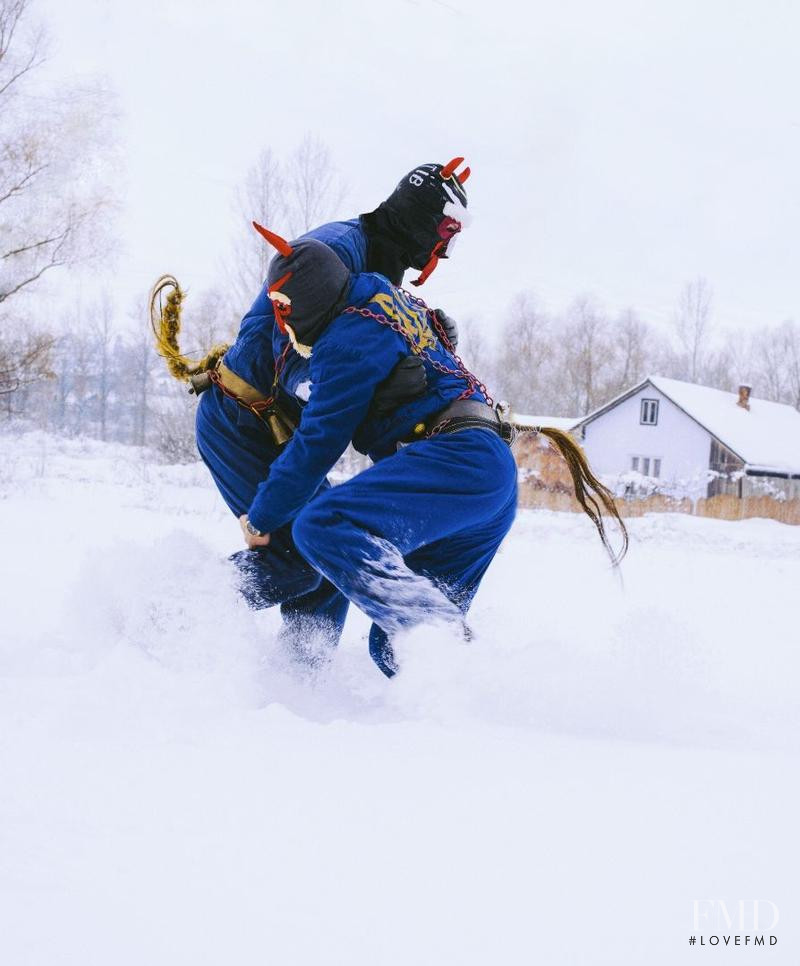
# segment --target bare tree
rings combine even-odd
[[[794,321],[786,321],[782,328],[785,341],[785,354],[787,370],[788,396],[791,403],[796,409],[800,410],[800,328]]]
[[[220,343],[230,343],[234,341],[239,325],[241,313],[231,311],[222,292],[216,288],[209,288],[200,293],[194,306],[190,303],[187,315],[190,326],[191,340],[186,343],[191,349],[190,355],[203,355],[214,345]]]
[[[0,305],[38,281],[48,271],[109,250],[106,228],[111,211],[107,178],[100,155],[107,144],[111,115],[108,94],[98,87],[61,85],[44,97],[32,87],[45,55],[44,31],[29,21],[30,0],[0,0],[0,268]]]
[[[147,443],[150,413],[149,409],[151,384],[156,358],[149,330],[144,330],[136,338],[130,348],[130,377],[131,395],[130,400],[133,413],[133,429],[132,440],[136,445],[143,446]]]
[[[237,191],[234,204],[238,230],[233,246],[232,261],[228,274],[231,281],[227,300],[238,318],[248,309],[265,280],[269,262],[275,252],[250,228],[253,220],[289,237],[296,237],[338,215],[345,191],[332,160],[330,149],[318,138],[308,135],[288,157],[281,157],[271,148],[264,148],[247,172],[244,182]]]
[[[685,355],[685,370],[683,377],[695,383],[700,378],[702,366],[711,328],[712,291],[706,279],[701,276],[694,280],[686,283],[680,295],[675,324],[677,335]]]
[[[288,188],[290,233],[295,237],[328,220],[337,213],[345,194],[345,189],[334,166],[330,149],[320,139],[308,134],[288,159],[286,180]]]
[[[615,395],[632,386],[645,377],[656,347],[656,337],[651,329],[636,313],[631,307],[621,313],[613,327],[614,371],[609,384],[609,395]]]
[[[102,297],[100,303],[91,310],[91,344],[93,352],[96,375],[95,397],[100,439],[105,441],[107,437],[107,426],[109,403],[113,380],[112,365],[113,323],[113,306],[109,295],[106,291]]]
[[[229,275],[231,286],[229,302],[238,309],[239,316],[248,308],[265,280],[270,259],[274,253],[252,229],[250,224],[254,220],[280,233],[287,230],[288,199],[286,185],[281,163],[271,149],[264,149],[248,171],[243,183],[237,192],[235,206],[239,231],[234,239],[231,271]]]
[[[31,332],[20,335],[0,334],[0,396],[4,397],[5,409],[7,416],[13,413],[12,397],[25,388],[46,379],[54,377],[51,367],[52,353],[55,339],[51,334],[43,332]]]
[[[49,410],[54,428],[62,432],[66,430],[68,419],[69,400],[71,389],[71,373],[64,363],[68,355],[66,344],[66,337],[62,334],[55,342],[53,355],[54,359],[53,369],[55,378],[55,383],[51,399],[52,407],[44,406],[45,411]]]
[[[93,352],[81,306],[79,304],[75,319],[67,333],[66,342],[68,350],[68,363],[71,370],[71,387],[70,400],[73,419],[70,429],[76,435],[81,436],[91,428],[90,402],[93,388]]]
[[[753,379],[758,388],[758,394],[772,400],[787,403],[800,410],[800,327],[790,319],[780,325],[761,329],[753,336],[749,346],[748,356],[752,367],[749,371],[740,367],[740,373]]]
[[[561,336],[561,365],[570,414],[582,415],[591,411],[608,396],[609,368],[612,352],[607,319],[588,297],[581,297],[575,301],[567,313]]]
[[[547,379],[553,351],[550,335],[550,320],[530,292],[522,292],[515,296],[508,311],[497,358],[496,375],[498,392],[518,411],[541,413],[543,407],[547,407]]]
[[[475,370],[476,374],[483,380],[492,381],[495,375],[491,369],[491,352],[485,330],[485,323],[481,320],[471,317],[458,319],[458,341],[457,352],[468,367]]]
[[[764,328],[753,337],[751,355],[754,367],[753,378],[757,380],[760,393],[773,400],[782,400],[786,392],[786,371],[783,340],[779,329],[771,328]]]

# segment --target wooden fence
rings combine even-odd
[[[768,496],[738,498],[730,495],[720,495],[695,501],[687,499],[672,499],[659,494],[646,497],[618,498],[617,505],[623,517],[638,517],[648,513],[684,513],[723,520],[738,520],[750,518],[769,518],[787,524],[800,525],[800,499],[780,501]],[[519,505],[523,507],[578,512],[584,512],[571,494],[545,488],[526,480],[519,485]]]
[[[622,517],[637,517],[649,513],[683,513],[724,520],[738,520],[757,517],[771,519],[787,524],[800,525],[800,499],[779,500],[767,495],[740,497],[726,494],[696,500],[671,498],[660,494],[647,496],[620,497],[617,502]],[[579,512],[583,512],[574,497],[571,480],[563,460],[554,452],[536,439],[522,439],[515,448],[515,456],[522,471],[519,492],[519,505],[523,507]]]

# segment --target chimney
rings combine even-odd
[[[752,386],[746,383],[744,383],[739,385],[739,397],[737,401],[737,405],[748,411],[750,410],[750,395]]]

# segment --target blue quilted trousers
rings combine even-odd
[[[380,669],[389,677],[397,671],[390,639],[397,631],[431,620],[462,621],[484,575],[515,517],[517,497],[517,468],[508,445],[491,431],[473,428],[412,443],[343,484],[318,495],[296,518],[292,529],[295,545],[304,558],[374,621],[370,636],[370,653]]]

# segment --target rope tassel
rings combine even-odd
[[[149,310],[151,327],[155,338],[156,349],[165,360],[170,373],[176,380],[189,381],[193,375],[213,369],[229,347],[225,344],[216,345],[200,360],[191,360],[181,352],[179,345],[182,309],[185,294],[174,275],[165,274],[158,279],[151,290],[149,298]],[[161,298],[166,290],[170,290],[164,303]]]
[[[612,492],[599,481],[593,473],[585,455],[580,447],[569,434],[551,427],[539,427],[537,432],[548,439],[566,463],[571,475],[576,499],[584,511],[594,524],[614,567],[618,566],[628,550],[628,532],[616,505]],[[609,542],[603,517],[603,509],[617,522],[622,536],[622,547],[615,553]]]

